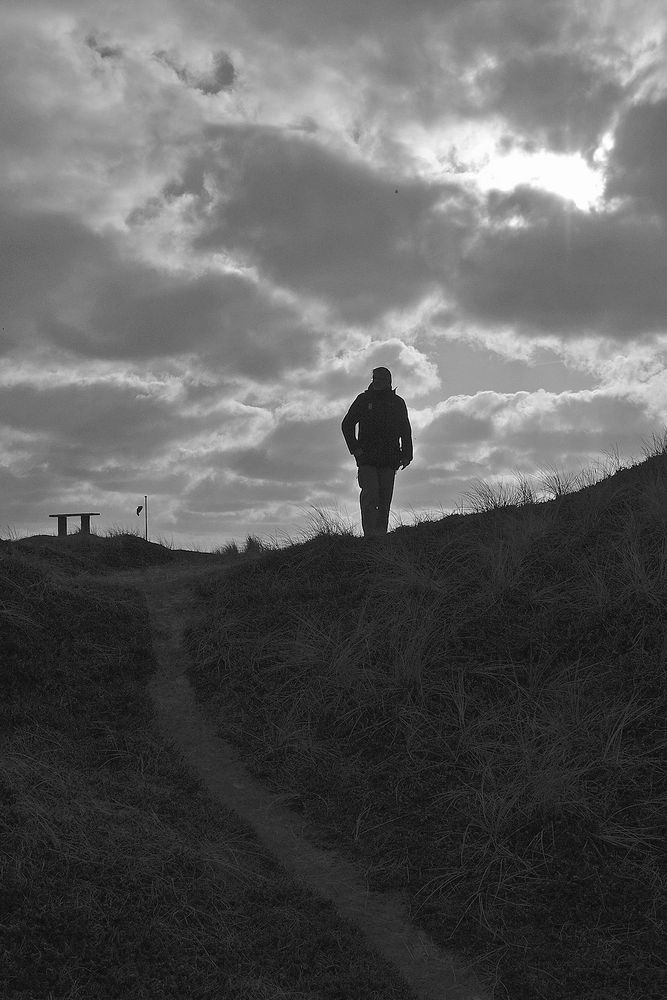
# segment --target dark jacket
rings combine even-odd
[[[395,389],[374,390],[369,386],[368,390],[357,396],[342,422],[342,432],[351,455],[360,448],[364,453],[357,459],[357,465],[371,465],[377,467],[390,467],[395,470],[413,459],[412,433],[405,401],[397,395]]]

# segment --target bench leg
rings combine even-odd
[[[67,536],[67,515],[58,515],[58,536]]]
[[[80,518],[81,522],[81,533],[90,534],[90,514],[81,514]]]

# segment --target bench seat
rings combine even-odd
[[[100,516],[98,512],[76,512],[72,513],[64,513],[50,514],[49,517],[54,517],[58,519],[58,536],[64,536],[68,535],[67,522],[68,517],[80,517],[81,533],[86,534],[90,534],[90,518],[93,516]]]

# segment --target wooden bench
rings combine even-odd
[[[90,534],[90,520],[91,516],[100,516],[98,512],[79,512],[75,513],[67,513],[51,514],[48,516],[58,518],[58,536],[67,536],[68,532],[67,527],[67,518],[72,516],[76,517],[80,517],[80,531],[84,534]]]

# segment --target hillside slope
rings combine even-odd
[[[443,946],[487,957],[487,969],[497,968],[509,996],[555,1000],[662,1000],[667,993],[667,968],[664,961],[667,811],[666,724],[667,456],[661,454],[585,490],[545,503],[498,509],[399,529],[379,543],[325,534],[229,570],[224,587],[210,583],[200,588],[201,618],[189,633],[193,685],[218,714],[221,735],[235,743],[248,766],[274,789],[291,794],[324,842],[334,844],[365,864],[371,888],[399,886],[412,893],[414,918]]]
[[[373,1000],[415,1000],[391,966],[363,946],[357,930],[339,919],[334,909],[305,892],[258,842],[251,828],[205,794],[169,740],[155,730],[147,687],[155,666],[145,604],[137,589],[99,578],[126,548],[119,578],[128,577],[126,564],[157,567],[157,573],[172,573],[173,555],[139,541],[76,538],[25,541],[0,545],[0,997],[4,1000],[72,1000],[83,997],[99,1000],[184,1000],[262,1000],[316,996],[328,1000],[355,995]],[[192,554],[195,567],[202,564],[201,554]]]

